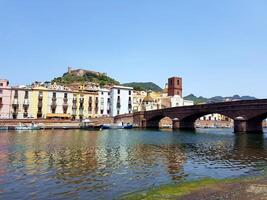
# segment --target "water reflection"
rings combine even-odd
[[[76,131],[47,131],[25,132],[0,132],[0,198],[7,199],[36,198],[41,199],[54,198],[71,199],[75,198],[88,199],[108,199],[120,196],[123,193],[144,189],[156,185],[183,181],[207,176],[219,178],[260,174],[267,164],[267,145],[265,135],[233,135],[230,130],[201,130],[196,133],[182,132],[148,131],[128,131],[108,131],[98,132]]]

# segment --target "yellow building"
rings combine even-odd
[[[48,89],[44,87],[40,86],[33,88],[30,96],[29,97],[30,104],[29,109],[29,116],[33,118],[46,118],[46,114],[48,113]]]
[[[79,90],[75,91],[69,89],[65,87],[60,88],[56,88],[53,85],[53,88],[48,88],[39,86],[34,88],[33,87],[30,97],[29,96],[31,102],[29,112],[29,116],[36,118],[67,118],[78,119],[93,118],[98,117],[98,91],[86,91],[82,85]]]

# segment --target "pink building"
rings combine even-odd
[[[11,104],[12,106],[11,97],[11,87],[9,87],[9,81],[7,80],[0,79],[0,119],[6,119],[12,117],[10,116],[11,110]]]

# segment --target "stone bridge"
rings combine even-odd
[[[197,105],[192,106],[176,107],[157,110],[140,112],[134,113],[133,118],[133,122],[140,127],[145,128],[158,128],[160,120],[165,117],[170,117],[173,121],[173,129],[193,129],[196,127],[194,125],[196,120],[204,115],[217,113],[228,117],[234,120],[234,133],[243,132],[262,132],[262,121],[267,118],[267,99],[262,99],[260,100],[250,100],[236,101],[217,103]]]

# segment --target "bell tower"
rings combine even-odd
[[[171,96],[178,95],[182,97],[182,78],[178,77],[172,77],[168,79],[168,96]]]

